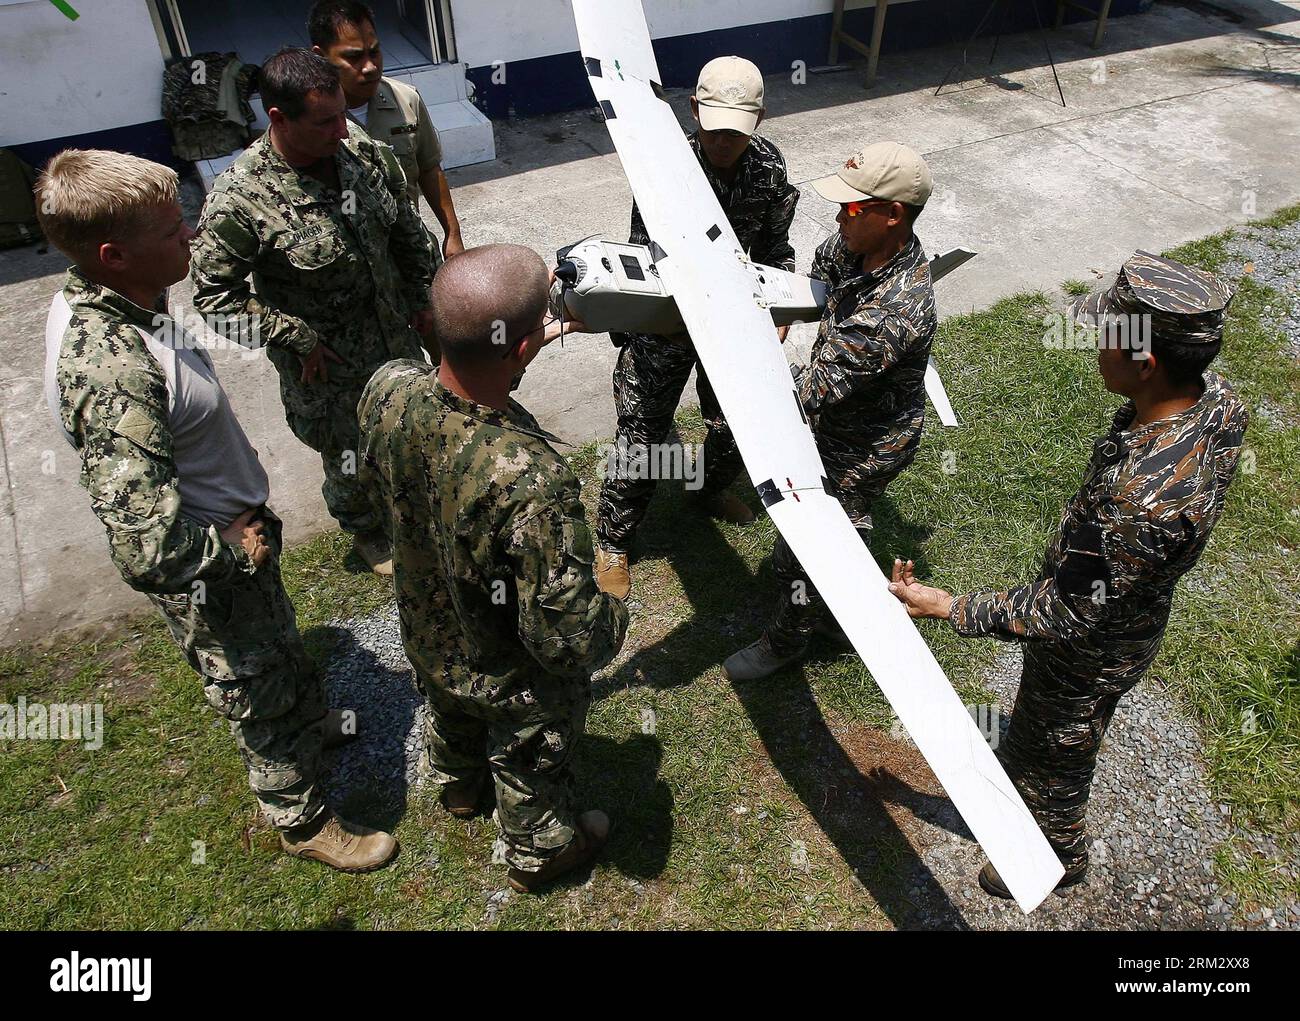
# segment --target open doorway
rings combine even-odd
[[[305,23],[312,0],[157,0],[157,6],[168,41],[178,56],[207,51],[236,52],[244,62],[260,64],[283,45],[309,46]],[[448,0],[368,0],[384,50],[386,73],[426,67],[456,59]]]

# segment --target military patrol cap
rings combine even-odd
[[[706,131],[733,130],[746,135],[753,135],[764,106],[764,83],[758,67],[748,60],[735,56],[724,56],[712,60],[701,70],[695,95],[698,102],[701,127]]]
[[[851,156],[835,174],[812,182],[814,189],[830,202],[845,203],[875,199],[900,202],[923,208],[931,194],[933,185],[931,172],[921,155],[906,145],[891,141],[882,141],[867,145]]]
[[[1095,325],[1112,316],[1150,315],[1152,336],[1187,344],[1208,344],[1220,341],[1226,312],[1234,294],[1233,288],[1213,274],[1143,251],[1138,251],[1123,264],[1113,285],[1076,300],[1069,310],[1076,322]]]

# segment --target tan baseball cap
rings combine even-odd
[[[753,135],[764,107],[764,83],[758,67],[750,61],[736,56],[724,56],[711,61],[701,70],[695,95],[699,105],[700,126],[707,131],[734,130],[747,135]]]
[[[923,158],[914,150],[898,142],[882,141],[867,145],[849,158],[835,174],[812,182],[814,188],[823,198],[836,203],[881,199],[900,202],[915,206],[924,206],[932,192],[933,184],[931,173]]]

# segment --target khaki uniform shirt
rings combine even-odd
[[[415,208],[419,211],[421,193],[419,183],[421,176],[442,163],[442,148],[427,107],[418,91],[409,85],[384,77],[368,106],[364,128],[373,139],[386,143],[392,148],[406,177],[408,195]]]

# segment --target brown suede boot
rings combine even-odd
[[[626,599],[630,593],[631,579],[627,553],[613,551],[597,546],[595,564],[595,577],[600,591],[619,599]]]
[[[374,573],[384,576],[391,576],[393,572],[391,545],[386,535],[380,532],[370,532],[354,536],[354,547],[359,556],[364,560]]]
[[[475,782],[460,782],[444,785],[439,800],[450,815],[460,819],[469,819],[478,814],[488,778],[484,775]]]
[[[325,751],[333,749],[356,739],[359,729],[359,722],[354,710],[333,709],[328,711],[324,719],[322,747]]]
[[[595,859],[604,847],[608,839],[610,825],[608,817],[602,811],[590,810],[580,816],[574,838],[566,848],[536,871],[524,871],[511,867],[507,874],[508,883],[517,893],[532,893],[562,875],[577,869]]]
[[[326,811],[313,823],[307,826],[280,832],[281,847],[290,855],[317,860],[343,872],[366,872],[383,866],[397,853],[397,841],[389,833],[373,829],[338,818],[331,811]]]
[[[734,524],[743,525],[752,523],[755,519],[755,515],[751,508],[732,492],[725,491],[698,496],[699,508],[710,516]]]

